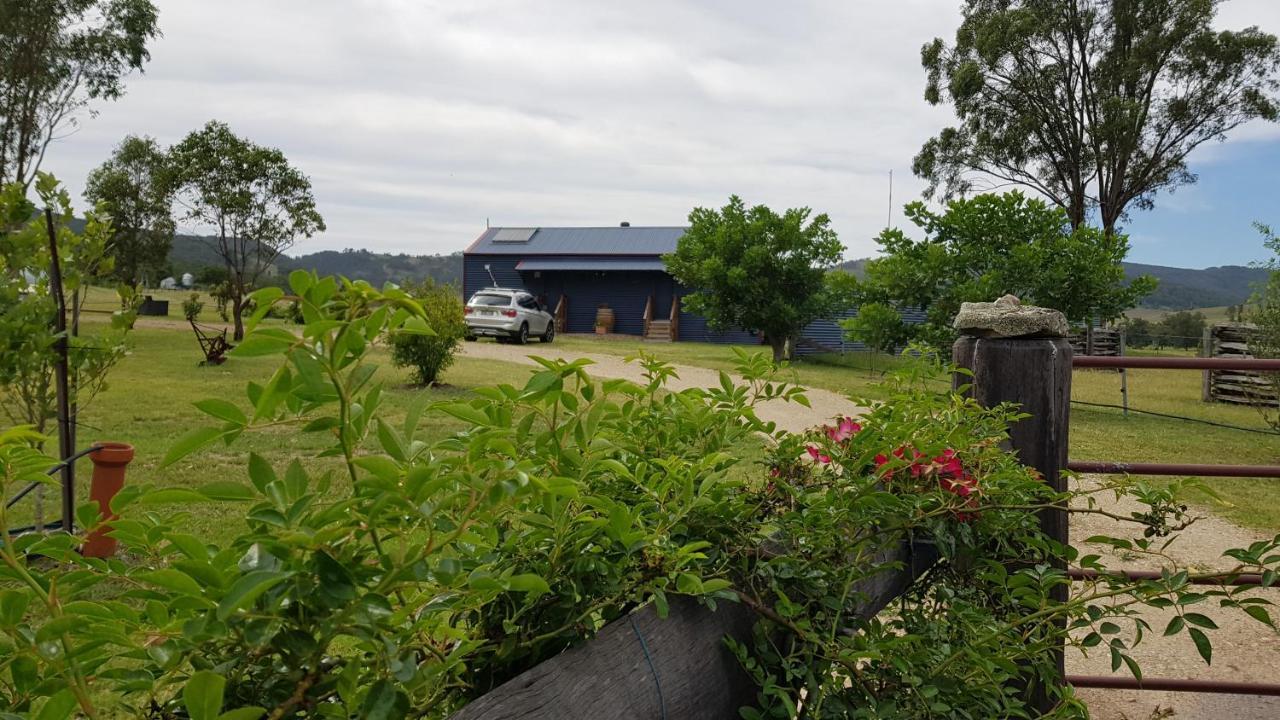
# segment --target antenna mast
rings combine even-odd
[[[892,226],[893,198],[893,172],[892,168],[889,172],[888,210],[886,225],[886,229]]]

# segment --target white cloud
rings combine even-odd
[[[901,203],[919,195],[924,185],[910,175],[910,162],[922,143],[949,120],[949,110],[924,104],[919,47],[936,36],[951,37],[959,18],[958,0],[903,0],[891,2],[724,0],[603,3],[590,0],[219,0],[159,0],[163,34],[144,75],[129,79],[127,96],[84,121],[83,130],[52,147],[47,165],[78,192],[86,175],[126,133],[150,134],[169,144],[215,117],[254,141],[278,147],[311,178],[329,230],[297,249],[357,247],[410,252],[448,252],[466,247],[489,218],[496,224],[680,224],[694,205],[720,205],[732,193],[776,207],[805,205],[829,214],[853,257],[867,255],[887,215],[887,172],[895,172],[895,222],[901,222]],[[1269,0],[1227,3],[1246,17],[1278,16],[1263,25],[1280,26],[1280,13]]]

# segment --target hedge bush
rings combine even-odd
[[[440,286],[428,280],[422,283],[404,285],[403,289],[421,305],[426,322],[432,330],[432,334],[406,333],[402,332],[392,335],[392,357],[396,367],[411,367],[415,384],[434,385],[442,374],[454,361],[466,332],[461,295],[457,289],[448,285]]]

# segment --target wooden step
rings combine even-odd
[[[663,342],[672,342],[670,320],[654,320],[649,322],[649,328],[644,338],[646,341]]]

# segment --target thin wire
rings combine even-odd
[[[1251,428],[1223,423],[1202,419],[1163,413],[1130,407],[1128,411],[1166,418],[1198,423],[1229,429],[1268,435],[1280,435],[1280,432],[1257,428]],[[1072,404],[1117,409],[1126,409],[1119,405],[1072,400]]]
[[[628,616],[634,633],[639,641],[644,657],[649,667],[653,677],[659,703],[662,720],[667,720],[667,713],[665,702],[657,670],[649,651],[647,644],[635,621],[634,614]]]

